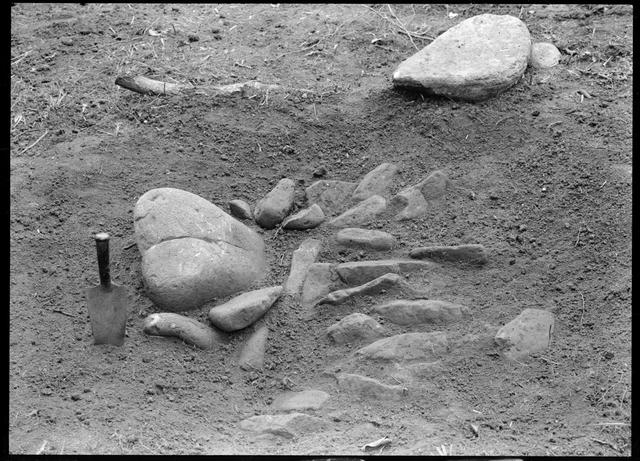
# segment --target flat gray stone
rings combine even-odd
[[[349,286],[361,285],[381,276],[388,273],[401,274],[421,270],[425,270],[432,269],[439,266],[431,261],[404,260],[394,259],[389,259],[385,260],[374,260],[350,262],[338,264],[336,270],[341,279]]]
[[[271,405],[275,410],[284,412],[291,411],[316,410],[320,409],[326,401],[330,398],[329,394],[320,390],[311,389],[297,392],[286,392],[277,396]]]
[[[355,374],[341,373],[335,376],[340,389],[347,392],[354,394],[361,398],[399,400],[408,395],[408,390],[404,386],[398,385],[391,385],[385,384],[373,378],[363,376]]]
[[[342,344],[355,342],[363,340],[371,340],[380,338],[386,335],[386,330],[374,319],[366,314],[358,313],[352,313],[331,326],[327,330],[327,334],[332,340],[338,344]]]
[[[495,95],[514,85],[522,76],[528,64],[531,51],[531,38],[526,25],[516,17],[507,15],[482,14],[465,20],[442,34],[424,48],[401,63],[393,75],[394,86],[424,89],[436,94],[473,101],[485,99]]]
[[[395,207],[402,207],[401,211],[397,213],[395,219],[401,221],[415,219],[424,216],[428,210],[428,203],[424,197],[419,187],[413,185],[402,190],[392,198],[391,204]]]
[[[386,200],[382,197],[378,195],[371,196],[354,207],[346,211],[337,217],[328,222],[328,225],[336,227],[347,227],[367,224],[374,220],[379,215],[385,211],[386,207]]]
[[[264,365],[264,360],[267,340],[269,331],[266,325],[259,325],[252,333],[247,340],[241,351],[238,362],[241,369],[246,370],[261,370]]]
[[[407,333],[384,338],[377,341],[356,351],[356,355],[363,358],[375,360],[381,360],[401,362],[406,361],[433,361],[438,359],[440,355],[444,354],[447,349],[447,341],[446,334],[442,332],[430,332],[428,333]]]
[[[284,286],[284,293],[292,295],[299,295],[310,266],[314,263],[321,249],[321,241],[314,239],[306,239],[300,244],[299,248],[294,251],[292,257],[290,273],[288,278]]]
[[[335,264],[329,263],[315,263],[310,265],[303,285],[302,294],[302,302],[303,306],[310,306],[325,295],[337,289],[342,283],[335,269]]]
[[[394,178],[398,172],[399,168],[395,165],[390,163],[383,163],[365,175],[353,193],[353,199],[360,201],[368,198],[374,195],[385,196],[387,195]]]
[[[250,207],[248,203],[244,201],[239,199],[234,199],[236,200],[231,200],[228,204],[231,214],[235,217],[239,219],[247,220],[249,219],[253,219],[253,215]]]
[[[284,229],[297,230],[304,230],[314,228],[321,224],[325,219],[325,215],[320,206],[316,204],[312,204],[311,206],[300,211],[286,218],[283,222],[282,226]]]
[[[504,356],[508,358],[517,360],[533,353],[545,350],[549,347],[554,327],[554,317],[552,313],[544,310],[527,308],[513,320],[502,327],[495,336],[496,343],[504,348]]]
[[[142,256],[142,276],[150,299],[163,310],[175,312],[198,308],[210,300],[242,291],[264,276],[266,267],[264,242],[257,233],[205,199],[189,192],[172,188],[161,188],[151,190],[142,195],[135,205],[134,212],[135,239]]]
[[[318,204],[327,216],[334,216],[344,210],[358,184],[351,182],[328,180],[320,180],[305,189],[308,204]]]
[[[283,290],[283,286],[273,286],[244,293],[234,298],[223,304],[211,308],[209,312],[209,319],[211,323],[220,329],[227,332],[239,330],[247,327],[255,322],[267,312],[279,297]]]
[[[266,229],[272,229],[281,223],[288,214],[293,206],[295,190],[295,185],[294,181],[288,178],[283,178],[277,184],[266,196],[257,203],[254,212],[254,217],[257,224]]]
[[[482,265],[488,263],[488,253],[484,246],[479,244],[466,244],[457,246],[438,246],[422,247],[416,248],[410,251],[410,258],[422,259],[426,258],[431,260],[455,262],[462,262],[472,264]]]
[[[373,311],[394,323],[401,325],[414,325],[426,323],[441,322],[453,322],[461,319],[463,315],[469,312],[468,308],[462,305],[439,300],[431,300],[422,299],[418,300],[396,300],[380,305],[374,307]]]
[[[376,230],[372,230],[357,228],[346,228],[339,231],[336,235],[336,242],[341,245],[348,247],[379,251],[387,251],[392,249],[397,245],[397,241],[394,236],[386,232]]]
[[[530,64],[533,67],[539,69],[550,68],[556,66],[559,62],[561,54],[557,47],[551,43],[545,42],[539,42],[533,44],[531,49]]]
[[[293,413],[270,415],[259,415],[251,417],[240,422],[239,427],[243,430],[260,433],[268,433],[273,434],[287,438],[293,438],[303,434],[323,431],[329,429],[329,423],[319,418],[301,413],[293,412]]]

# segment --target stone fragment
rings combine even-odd
[[[552,313],[544,310],[527,308],[513,320],[502,327],[495,336],[496,343],[504,348],[504,354],[507,358],[516,360],[533,353],[543,351],[549,347],[554,326],[554,317]]]
[[[314,239],[305,239],[300,245],[298,249],[293,252],[292,257],[290,273],[288,278],[284,286],[284,290],[285,294],[295,295],[299,295],[310,266],[314,263],[321,249],[321,241]]]
[[[188,344],[193,345],[202,349],[209,349],[213,348],[218,344],[226,342],[223,335],[217,330],[194,319],[174,313],[155,313],[148,316],[144,321],[143,330],[147,335],[166,336],[171,336],[176,337]]]
[[[342,303],[357,296],[366,295],[372,295],[379,294],[395,287],[403,287],[407,284],[399,274],[389,273],[381,276],[362,285],[356,287],[333,291],[319,299],[316,303],[317,305],[324,304],[331,304],[333,305]]]
[[[203,198],[186,191],[170,188],[160,188],[148,191],[140,197],[134,208],[134,223],[136,243],[142,255],[142,276],[150,299],[162,309],[174,312],[197,308],[214,298],[226,296],[243,290],[264,276],[266,264],[263,240],[257,233]]]
[[[422,247],[416,248],[410,251],[410,258],[422,259],[426,258],[434,260],[456,262],[462,262],[472,264],[482,265],[488,263],[488,253],[484,246],[479,244],[466,244],[457,246],[438,246]]]
[[[236,218],[245,220],[249,219],[253,219],[253,215],[249,204],[243,200],[235,199],[236,200],[231,200],[228,204],[231,214]]]
[[[320,206],[316,204],[312,204],[309,208],[304,209],[290,216],[283,221],[283,229],[304,230],[314,228],[321,224],[325,220],[325,216]]]
[[[535,68],[539,69],[546,68],[550,68],[556,66],[559,62],[561,54],[557,47],[551,43],[545,42],[539,42],[533,44],[531,48],[530,65]]]
[[[372,230],[357,228],[346,228],[339,231],[336,235],[336,240],[338,244],[349,247],[380,251],[387,251],[392,249],[397,245],[397,241],[394,236],[386,232],[376,230]]]
[[[386,208],[386,200],[382,197],[378,195],[373,195],[354,207],[346,211],[337,217],[328,222],[328,225],[338,227],[342,227],[362,225],[370,223],[374,218],[383,213]]]
[[[375,360],[382,360],[402,362],[403,361],[432,361],[438,359],[447,349],[447,341],[446,334],[442,332],[430,332],[428,333],[409,333],[401,334],[381,339],[356,351],[356,355],[363,358]]]
[[[310,265],[303,285],[302,296],[302,302],[303,306],[308,306],[313,305],[316,301],[337,288],[342,285],[340,279],[335,270],[335,264],[329,263],[315,263]]]
[[[238,361],[239,367],[245,371],[252,370],[261,370],[264,365],[264,360],[267,340],[269,331],[267,325],[259,325],[252,333],[247,340],[240,353]]]
[[[420,190],[426,200],[434,200],[443,196],[446,192],[448,184],[448,178],[444,172],[437,170],[433,172],[426,178],[421,181],[416,185]]]
[[[516,17],[507,15],[483,14],[466,19],[439,36],[427,46],[401,63],[393,75],[394,86],[423,89],[436,94],[473,101],[485,99],[501,92],[515,84],[522,76],[527,66],[531,51],[531,38],[526,25]]]
[[[212,324],[224,331],[230,332],[242,329],[254,323],[267,312],[279,297],[283,290],[283,286],[273,286],[244,293],[234,298],[223,304],[211,308],[209,312],[209,318]]]
[[[316,417],[296,412],[291,413],[271,415],[259,415],[251,417],[240,422],[239,427],[244,430],[254,432],[275,434],[287,438],[293,438],[302,434],[323,431],[329,428],[328,422]]]
[[[414,185],[401,190],[398,194],[393,197],[391,203],[393,206],[402,207],[402,209],[395,217],[396,220],[408,220],[417,218],[425,215],[428,210],[428,204],[419,188]]]
[[[338,264],[336,270],[341,279],[349,286],[361,285],[385,274],[390,273],[397,274],[429,269],[431,269],[438,266],[434,262],[426,261],[389,259],[387,260],[374,260],[350,262]]]
[[[376,320],[366,314],[358,313],[352,313],[331,326],[327,330],[327,334],[332,340],[338,344],[342,344],[354,342],[362,340],[371,340],[380,338],[386,335],[386,329],[380,325]]]
[[[360,201],[368,198],[374,195],[385,196],[388,192],[394,178],[398,171],[398,167],[396,165],[389,163],[383,163],[365,175],[353,193],[353,199]]]
[[[439,300],[431,300],[422,299],[418,300],[396,300],[380,305],[374,307],[373,311],[394,323],[401,325],[415,325],[424,323],[443,322],[453,322],[461,319],[463,315],[469,311],[467,307],[457,304]]]
[[[276,397],[271,405],[275,410],[284,412],[291,411],[316,410],[321,408],[324,403],[329,399],[330,395],[324,391],[312,389],[296,392],[286,392]]]
[[[344,209],[357,185],[356,183],[351,182],[328,180],[320,180],[305,189],[307,199],[309,204],[318,204],[327,216],[336,215]]]
[[[408,395],[408,389],[400,385],[391,385],[385,384],[373,378],[363,376],[355,374],[341,373],[336,376],[339,387],[344,391],[356,394],[361,398],[386,399],[398,400],[407,395]]]
[[[294,181],[288,178],[283,178],[278,183],[266,196],[257,203],[254,212],[255,221],[262,227],[268,229],[274,229],[287,216],[293,206],[295,189],[295,185]]]

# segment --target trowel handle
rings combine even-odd
[[[111,286],[109,257],[109,239],[110,237],[108,233],[97,233],[95,237],[97,253],[99,272],[101,287],[108,288]]]

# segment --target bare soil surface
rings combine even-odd
[[[366,454],[541,455],[631,455],[631,360],[632,6],[621,5],[293,5],[17,4],[11,8],[11,61],[10,362],[9,449],[11,453],[364,455],[361,446],[387,435],[393,443]],[[264,317],[270,330],[264,370],[248,372],[239,369],[236,358],[251,330],[237,332],[228,345],[205,352],[175,339],[144,335],[143,318],[158,311],[145,295],[133,230],[133,207],[140,195],[155,187],[175,187],[198,194],[226,210],[229,199],[243,199],[253,205],[284,176],[297,181],[297,210],[306,206],[303,189],[318,179],[312,173],[324,166],[324,178],[356,182],[382,162],[394,162],[403,170],[394,192],[440,169],[450,177],[452,188],[422,219],[398,222],[388,213],[369,226],[392,233],[401,243],[394,251],[378,254],[341,249],[334,242],[335,229],[323,226],[310,231],[262,230],[250,223],[265,239],[270,270],[259,287],[282,284],[288,275],[292,252],[309,236],[323,241],[319,263],[405,257],[415,246],[480,243],[490,250],[489,264],[478,268],[443,264],[435,291],[439,298],[469,306],[471,314],[451,325],[386,326],[393,332],[446,331],[452,345],[440,369],[411,384],[421,390],[400,400],[359,399],[338,389],[334,375],[362,344],[336,345],[325,336],[326,328],[352,311],[368,313],[380,299],[362,298],[337,306],[323,306],[311,316],[295,303],[279,302]],[[401,32],[435,36],[464,19],[480,13],[509,14],[523,18],[535,41],[551,41],[562,51],[561,64],[547,71],[527,70],[522,80],[502,95],[484,102],[468,103],[392,89],[391,76],[397,64],[430,42]],[[132,303],[123,347],[93,346],[84,290],[98,283],[93,233],[110,232],[113,282],[127,287]],[[307,412],[328,421],[328,428],[293,437],[259,436],[240,429],[239,422],[254,415],[275,413],[268,405],[284,390],[320,389],[332,395],[321,409]],[[202,87],[253,80],[315,91],[283,97],[142,96],[113,84],[120,75],[136,75]],[[501,358],[492,339],[497,330],[527,308],[548,309],[557,321],[549,349],[516,363]],[[375,362],[346,370],[398,385]],[[417,287],[431,284],[430,274],[412,272],[408,282]],[[185,314],[207,323],[208,306]]]

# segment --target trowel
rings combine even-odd
[[[125,288],[112,284],[110,277],[109,252],[109,233],[99,233],[94,236],[96,243],[100,284],[86,290],[89,312],[94,340],[94,344],[107,344],[121,346],[124,342],[128,305],[128,297]]]

